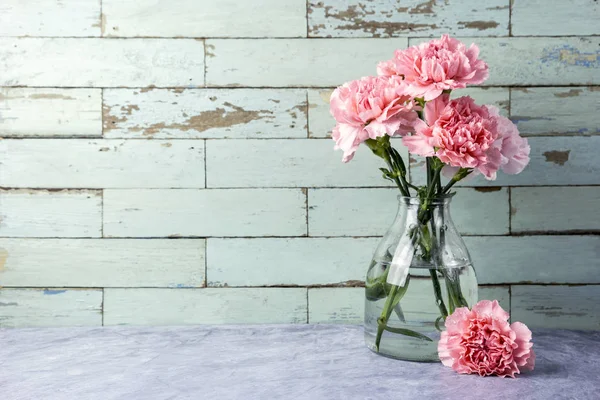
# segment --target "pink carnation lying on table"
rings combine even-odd
[[[347,162],[351,160],[359,145],[367,139],[374,139],[386,135],[401,135],[413,131],[413,126],[418,117],[413,100],[405,93],[406,85],[400,77],[396,76],[388,77],[366,77],[346,83],[335,90],[332,94],[330,100],[330,111],[337,123],[332,132],[332,136],[336,143],[335,149],[340,149],[344,152],[343,161]]]
[[[381,62],[377,68],[378,74],[383,76],[394,75],[400,75],[410,84],[409,93],[415,97],[423,97],[425,101],[435,99],[445,90],[464,88],[469,84],[482,84],[489,76],[487,64],[478,58],[479,49],[474,43],[468,48],[458,40],[444,35],[438,40],[434,40],[403,50],[397,50],[392,60]]]
[[[535,362],[535,356],[531,342],[532,332],[521,322],[508,323],[509,314],[501,308],[497,301],[481,300],[470,310],[465,307],[456,309],[452,315],[448,316],[445,323],[447,331],[442,332],[438,347],[438,354],[443,364],[462,374],[497,375],[503,377],[509,376],[513,378],[522,371],[533,370]]]

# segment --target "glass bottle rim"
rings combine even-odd
[[[430,205],[435,206],[444,205],[449,204],[455,193],[450,193],[446,194],[433,196],[430,200]],[[397,196],[398,202],[402,204],[413,205],[420,205],[422,200],[418,197],[399,195]]]

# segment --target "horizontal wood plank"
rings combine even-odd
[[[4,54],[0,62],[0,86],[41,86],[64,87],[116,87],[177,86],[196,87],[204,85],[204,44],[202,40],[184,39],[171,40],[167,39],[131,39],[127,40],[90,38],[0,38],[0,54]]]
[[[3,0],[0,9],[0,36],[81,36],[100,36],[101,30],[101,23],[100,19],[101,5],[99,0],[67,0],[63,1],[49,0]]]
[[[364,320],[365,297],[364,288],[308,288],[309,323],[314,324],[324,323],[325,324],[362,324]],[[510,296],[508,286],[487,286],[479,288],[479,299],[498,300],[501,306],[508,311],[510,310]],[[416,296],[426,301],[433,300],[422,297],[427,296],[433,297],[429,290],[424,290],[422,295]],[[418,291],[420,288],[410,288],[408,289]],[[409,304],[414,303],[409,301]]]
[[[527,167],[519,175],[508,175],[499,170],[496,181],[488,181],[481,175],[469,177],[458,183],[458,186],[556,186],[583,185],[595,185],[599,183],[600,165],[594,161],[597,157],[595,150],[600,144],[600,136],[580,137],[560,137],[529,137],[528,142],[531,148],[530,156],[531,160]],[[410,166],[411,177],[415,184],[423,184],[426,179],[423,157],[413,157]]]
[[[306,288],[248,288],[214,289],[106,289],[104,304],[104,325],[181,325],[234,323],[238,324],[261,323],[307,323]]]
[[[511,118],[523,135],[594,135],[600,133],[600,117],[597,112],[600,105],[600,88],[594,87],[557,87],[552,88],[511,88]]]
[[[343,238],[299,238],[295,239],[275,238],[259,239],[209,239],[207,245],[207,274],[210,280],[208,286],[265,286],[286,285],[353,284],[357,281],[364,281],[364,276],[378,242],[379,238],[363,238],[359,239]]]
[[[524,322],[530,328],[576,329],[589,330],[600,330],[600,312],[598,306],[600,299],[600,286],[596,285],[580,286],[518,286],[512,286],[512,320]]]
[[[595,85],[600,84],[600,76],[597,72],[600,65],[600,37],[565,37],[561,38],[531,37],[483,38],[464,38],[463,41],[468,45],[474,42],[479,46],[481,52],[479,57],[489,63],[490,77],[483,85],[502,86],[573,85]],[[413,45],[423,42],[428,39],[411,39],[408,44]]]
[[[158,89],[150,90],[108,89],[103,92],[104,134],[107,138],[276,138],[301,138],[307,136],[306,90],[293,90],[211,89]]]
[[[389,186],[388,181],[382,179],[379,169],[385,165],[383,161],[375,156],[363,145],[350,163],[341,163],[342,152],[333,150],[335,143],[331,140],[316,140],[298,139],[296,140],[216,140],[207,141],[207,187],[298,187]],[[398,148],[406,159],[406,148]]]
[[[82,290],[72,289],[68,290],[48,288],[44,289],[18,289],[0,288],[0,328],[47,327],[72,326],[102,326],[102,306],[103,290]]]
[[[597,207],[600,203],[600,187],[530,187],[526,188],[511,188],[511,224],[513,232],[557,232],[600,231],[600,214]]]
[[[100,89],[65,89],[43,88],[0,88],[0,137],[98,137],[102,137],[101,93]]]
[[[309,214],[309,236],[382,236],[393,223],[398,207],[397,197],[400,192],[395,188],[383,189],[310,189],[308,194]],[[504,188],[493,188],[492,192],[487,189],[470,189],[462,188],[456,190],[457,194],[454,199],[451,207],[453,220],[461,233],[471,235],[494,235],[509,234],[509,211],[508,190]]]
[[[600,237],[596,236],[526,236],[522,237],[464,237],[465,242],[470,252],[477,274],[479,284],[527,283],[600,283],[600,271],[597,267],[597,259],[600,248]]]
[[[203,285],[205,274],[205,240],[195,239],[163,240],[157,239],[146,240],[88,239],[0,239],[0,282],[1,286],[23,287],[198,287]]]
[[[246,1],[177,0],[163,1],[119,0],[103,0],[102,6],[105,22],[104,35],[122,37],[269,37],[300,37],[306,35],[306,0],[261,0],[258,4]]]
[[[206,72],[207,86],[289,87],[304,87],[308,86],[325,87],[333,87],[362,76],[376,74],[376,61],[391,58],[395,49],[407,46],[407,40],[402,38],[394,39],[357,39],[353,40],[335,39],[320,40],[300,39],[289,40],[281,39],[268,39],[252,40],[248,39],[228,40],[206,40],[207,49]]]
[[[74,139],[52,140],[34,139],[0,141],[0,186],[6,187],[45,188],[126,188],[145,187],[149,188],[172,187],[204,187],[204,142],[195,140],[159,141],[96,140]]]
[[[98,191],[61,191],[53,192],[45,190],[24,190],[0,190],[0,237],[100,237],[102,233],[102,193]]]
[[[558,0],[513,0],[512,4],[511,25],[513,36],[540,36],[599,35],[599,30],[596,22],[600,20],[600,5],[597,1],[581,0],[573,0],[566,2]]]
[[[399,2],[379,1],[362,2],[358,0],[330,0],[308,2],[309,37],[376,37],[437,36],[444,34],[471,36],[509,36],[509,0],[479,1],[475,0],[438,2],[434,1],[412,0]]]
[[[306,236],[306,199],[304,193],[298,189],[287,190],[275,189],[251,189],[247,190],[104,190],[104,232],[105,236],[120,237],[215,236]]]

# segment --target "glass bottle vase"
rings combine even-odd
[[[399,196],[399,206],[397,215],[392,225],[382,239],[374,255],[366,276],[365,322],[365,340],[368,347],[379,354],[398,359],[417,361],[438,361],[437,346],[446,316],[452,313],[457,307],[471,306],[477,302],[478,290],[476,277],[468,251],[450,216],[450,204],[452,195],[430,199],[425,203],[418,198]]]

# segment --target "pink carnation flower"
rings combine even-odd
[[[424,156],[436,156],[454,170],[461,168],[474,169],[481,173],[489,180],[496,179],[498,168],[509,174],[519,174],[528,163],[530,149],[526,139],[521,137],[515,125],[508,119],[500,115],[497,109],[491,106],[478,106],[468,95],[451,101],[447,93],[425,104],[425,122],[419,120],[415,125],[415,135],[403,137],[403,142],[412,153]]]
[[[417,108],[409,95],[405,93],[406,85],[400,77],[396,76],[382,77],[364,77],[359,80],[349,82],[337,88],[332,94],[330,100],[330,111],[337,123],[332,132],[332,136],[336,143],[335,149],[343,149],[343,163],[351,160],[359,145],[367,139],[374,139],[386,135],[392,136],[405,134],[413,131],[413,127],[418,119]]]
[[[474,43],[467,49],[463,43],[444,34],[441,39],[437,39],[403,50],[396,50],[394,58],[379,64],[377,69],[379,75],[401,75],[410,84],[409,93],[415,97],[424,97],[426,102],[439,96],[443,90],[464,88],[469,84],[479,84],[484,82],[489,75],[487,63],[478,59],[479,49]]]
[[[438,347],[438,352],[440,359],[444,365],[452,368],[457,372],[463,374],[477,373],[481,376],[492,375],[513,377],[523,371],[533,370],[535,362],[535,354],[533,350],[531,341],[532,335],[527,326],[520,322],[508,323],[509,314],[501,308],[497,301],[482,300],[470,310],[465,307],[456,309],[454,313],[447,317],[445,324],[447,330],[442,332]]]

